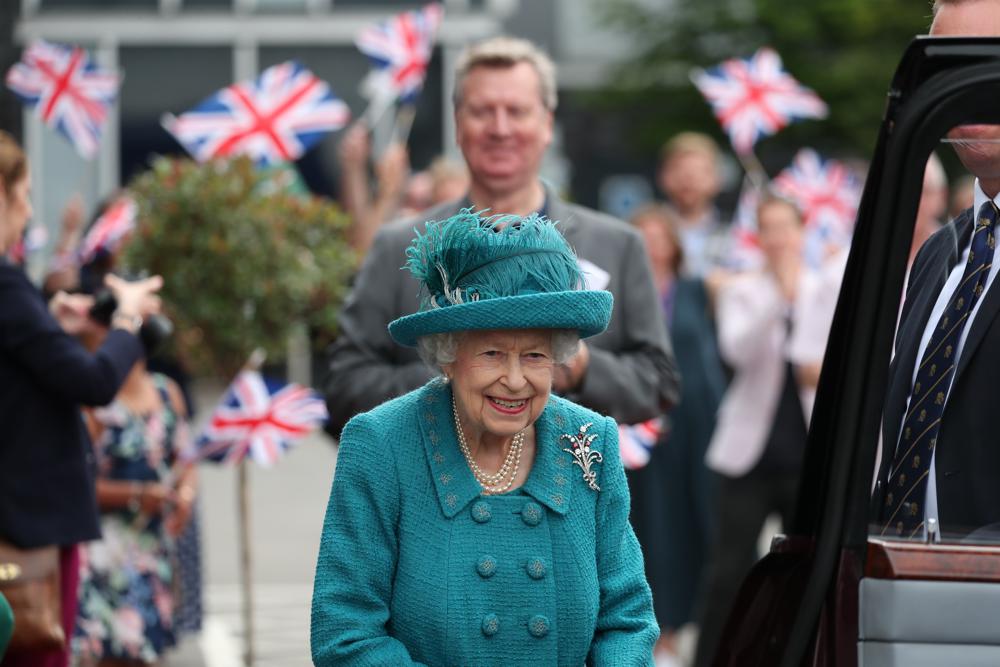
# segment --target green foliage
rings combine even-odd
[[[691,67],[709,67],[727,58],[748,56],[761,46],[774,46],[792,75],[819,94],[831,107],[828,120],[802,122],[759,144],[762,159],[771,154],[785,156],[808,144],[829,155],[868,157],[873,148],[891,77],[903,51],[914,35],[926,33],[930,20],[930,1],[894,0],[812,0],[797,3],[786,0],[674,0],[669,3],[653,3],[646,0],[593,0],[610,25],[627,33],[635,47],[634,55],[614,72],[613,87],[594,103],[610,105],[613,109],[644,110],[634,118],[632,140],[640,150],[654,150],[668,137],[681,130],[703,130],[728,143],[704,99],[687,78]]]
[[[298,322],[321,334],[314,342],[324,344],[335,331],[337,315],[355,260],[345,238],[348,217],[329,201],[291,192],[284,173],[260,171],[246,158],[201,164],[186,159],[158,158],[150,170],[136,177],[129,187],[139,206],[138,225],[124,257],[127,267],[165,276],[162,297],[179,333],[176,342],[194,372],[230,376],[243,365],[254,348],[262,347],[272,360],[283,358],[290,330]]]

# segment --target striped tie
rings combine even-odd
[[[882,534],[909,537],[918,536],[924,528],[925,497],[930,466],[951,381],[958,360],[955,352],[972,310],[983,292],[993,259],[995,245],[994,228],[1000,213],[993,201],[987,201],[980,209],[964,274],[941,317],[922,356],[912,389],[887,488],[882,514]]]

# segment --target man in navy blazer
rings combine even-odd
[[[995,279],[1000,262],[998,255],[983,270],[988,272],[983,291],[970,312],[953,355],[954,371],[949,379],[951,388],[941,387],[946,397],[935,438],[927,444],[932,455],[926,478],[910,497],[923,499],[918,505],[902,507],[923,519],[922,530],[916,530],[912,537],[923,537],[936,522],[943,536],[960,537],[1000,522],[1000,451],[995,422],[997,374],[1000,367],[1000,287]],[[883,416],[883,453],[873,497],[873,521],[884,534],[894,536],[895,519],[890,521],[884,508],[893,506],[893,493],[910,493],[895,473],[902,471],[904,447],[898,447],[918,370],[931,338],[931,330],[938,325],[962,278],[970,252],[978,211],[988,210],[990,201],[1000,205],[1000,125],[958,126],[949,133],[961,161],[976,178],[974,206],[932,236],[918,253],[912,266],[897,336]],[[1000,35],[1000,13],[994,0],[937,0],[930,35]],[[919,460],[911,468],[919,469]]]

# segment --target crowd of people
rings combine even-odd
[[[804,213],[790,200],[765,192],[755,210],[761,265],[735,271],[730,227],[716,203],[723,186],[720,149],[709,136],[685,131],[664,143],[655,179],[663,200],[639,207],[627,222],[570,202],[539,176],[543,157],[551,142],[557,100],[554,64],[526,40],[498,36],[469,46],[457,61],[453,105],[461,163],[443,158],[412,174],[405,146],[394,142],[374,157],[368,128],[356,123],[340,139],[340,201],[353,220],[349,241],[362,259],[339,321],[339,338],[327,352],[328,431],[339,440],[339,461],[323,530],[311,611],[314,664],[683,664],[710,665],[736,590],[757,556],[761,531],[772,514],[788,525],[794,509],[810,414],[847,254],[836,252],[819,268],[803,260]],[[82,267],[67,261],[84,225],[79,203],[67,210],[56,260],[40,291],[8,257],[31,215],[28,159],[12,137],[0,133],[0,362],[9,381],[0,396],[0,559],[54,559],[58,602],[49,642],[5,645],[19,618],[0,593],[0,659],[7,665],[103,667],[158,664],[183,632],[198,630],[201,622],[196,468],[187,429],[191,409],[182,375],[148,362],[157,341],[148,328],[160,313],[160,276],[129,282],[114,275],[115,255],[106,253]],[[977,182],[949,189],[941,162],[933,155],[926,171],[910,262],[951,211],[968,209]],[[626,471],[618,451],[618,426],[661,420],[647,464]]]
[[[62,260],[70,257],[83,222],[80,206],[75,202],[67,209],[59,246],[65,251],[44,280],[45,292],[35,287],[8,254],[20,240],[31,214],[29,165],[22,149],[9,134],[0,133],[0,227],[4,252],[0,264],[2,363],[8,382],[0,400],[0,420],[7,434],[0,458],[0,558],[57,592],[57,597],[12,598],[13,616],[5,629],[17,628],[2,659],[3,666],[62,667],[70,663],[84,667],[157,663],[176,641],[180,630],[197,631],[201,623],[198,529],[194,520],[197,480],[186,429],[188,407],[178,384],[146,363],[162,339],[158,291],[163,281],[159,276],[128,282],[113,274],[114,256],[104,252],[82,267]]]
[[[641,547],[659,636],[654,649],[659,664],[710,664],[737,588],[755,560],[766,519],[776,517],[787,526],[794,509],[811,408],[846,260],[846,250],[832,246],[822,267],[809,265],[803,257],[804,213],[790,200],[766,192],[755,211],[762,263],[749,271],[734,256],[732,228],[716,203],[723,186],[722,155],[713,138],[687,131],[665,141],[655,179],[664,201],[638,207],[627,224],[567,203],[538,177],[541,157],[548,144],[555,103],[551,64],[544,55],[522,40],[497,39],[469,48],[457,66],[454,108],[458,141],[470,178],[467,194],[415,214],[397,205],[366,219],[363,237],[372,240],[343,312],[341,337],[330,351],[326,390],[335,437],[353,417],[400,396],[425,391],[447,373],[441,363],[426,363],[390,333],[390,322],[442,306],[417,276],[383,269],[416,252],[410,244],[414,233],[431,235],[434,222],[448,220],[465,209],[499,211],[518,216],[542,215],[554,220],[578,256],[586,287],[610,290],[616,300],[608,329],[580,344],[580,352],[566,364],[553,364],[552,392],[627,425],[663,416],[666,425],[645,467],[625,471],[631,498],[630,523]],[[330,627],[337,612],[358,603],[349,587],[333,592],[318,588],[314,602],[314,653],[317,664],[342,664],[332,657],[355,649]],[[913,241],[915,251],[945,221],[948,187],[940,160],[931,155]],[[333,551],[350,542],[336,518],[346,510],[335,482],[316,581],[350,569]],[[469,467],[503,471],[505,459],[497,453],[481,454],[488,465],[469,460]],[[406,639],[380,628],[374,634],[421,655]],[[379,591],[390,602],[381,611],[392,623],[396,592]],[[394,544],[384,558],[401,558],[402,544]],[[389,516],[402,523],[404,508],[392,506]],[[954,206],[968,207],[957,187]],[[376,191],[382,193],[385,168],[381,166]],[[382,160],[397,160],[390,148]],[[357,642],[376,639],[362,632]]]

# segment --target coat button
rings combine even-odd
[[[484,555],[479,560],[476,568],[479,575],[485,579],[489,578],[495,574],[497,567],[497,562],[492,556]]]
[[[543,514],[542,508],[537,503],[528,501],[523,507],[521,513],[521,517],[525,524],[532,526],[536,526],[541,522]]]
[[[539,615],[535,615],[528,621],[528,630],[531,635],[536,638],[543,638],[548,634],[549,628],[549,621],[545,616]]]
[[[488,614],[482,619],[481,629],[484,636],[489,637],[496,635],[499,629],[499,619],[496,614]]]
[[[527,561],[525,568],[529,577],[535,580],[539,580],[544,578],[546,574],[546,563],[540,558],[532,558]]]
[[[471,511],[473,519],[478,523],[485,523],[491,520],[491,509],[489,504],[484,501],[478,501],[472,506]]]

